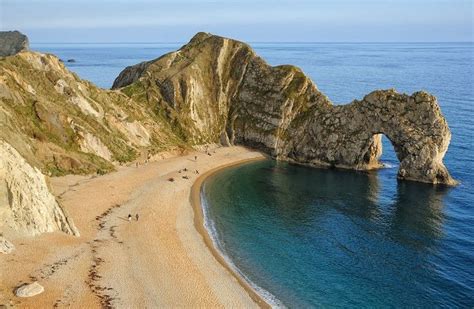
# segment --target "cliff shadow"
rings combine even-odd
[[[431,247],[443,234],[444,212],[444,197],[451,189],[447,187],[440,187],[422,183],[398,181],[396,198],[394,202],[391,206],[392,210],[392,215],[390,223],[389,233],[393,239],[406,244],[413,245],[418,247],[427,248]]]
[[[266,166],[268,179],[261,182],[265,185],[264,190],[265,194],[266,206],[272,208],[276,216],[286,222],[281,222],[289,228],[296,228],[301,224],[308,224],[315,225],[331,216],[357,217],[368,219],[379,217],[378,196],[380,187],[376,173],[371,173],[337,169],[322,169],[312,168],[281,162],[275,162],[270,166]]]

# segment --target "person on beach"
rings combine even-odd
[[[128,216],[128,220],[130,223],[132,219],[132,215],[130,213]]]
[[[194,158],[197,163],[197,156],[195,154]]]
[[[137,213],[135,217],[136,217],[136,221],[140,220],[139,219],[139,214]]]

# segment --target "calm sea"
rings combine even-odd
[[[209,225],[220,248],[245,276],[275,301],[290,307],[406,307],[429,308],[437,307],[470,308],[474,306],[474,95],[474,43],[372,43],[368,44],[324,43],[295,44],[291,43],[254,43],[255,50],[272,65],[293,64],[301,67],[336,104],[345,104],[375,89],[393,88],[408,93],[423,89],[436,95],[452,131],[452,142],[444,160],[453,177],[462,182],[456,188],[444,188],[396,180],[397,161],[389,141],[384,138],[384,153],[382,158],[389,168],[369,173],[313,169],[268,161],[243,165],[220,172],[206,181],[203,194]],[[32,49],[53,53],[65,60],[72,58],[77,62],[65,64],[80,76],[108,89],[123,68],[179,48],[181,44],[32,44]]]

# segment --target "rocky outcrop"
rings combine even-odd
[[[20,51],[24,51],[29,49],[29,42],[27,36],[23,34],[18,31],[0,31],[0,57],[4,57],[14,55],[20,52]]]
[[[302,120],[303,125],[298,124],[299,118],[289,129],[290,134],[296,134],[299,138],[295,140],[287,137],[283,138],[285,145],[278,154],[293,161],[314,164],[324,164],[338,167],[358,169],[370,169],[378,166],[378,159],[382,153],[381,134],[385,135],[391,141],[400,163],[398,174],[399,179],[413,180],[431,183],[456,184],[450,176],[442,161],[448,147],[451,136],[447,123],[441,113],[435,97],[424,92],[418,92],[411,95],[400,94],[393,90],[385,91],[375,91],[365,97],[360,101],[355,101],[349,105],[335,106],[321,110],[315,107],[310,110],[311,117]]]
[[[190,42],[177,51],[165,55],[157,59],[126,68],[114,82],[113,89],[120,89],[135,101],[151,105],[170,123],[184,141],[191,144],[215,143],[247,145],[263,150],[277,159],[315,166],[325,166],[364,170],[380,166],[378,159],[381,154],[381,134],[385,134],[392,143],[400,161],[398,177],[402,179],[451,185],[455,184],[442,161],[450,141],[450,130],[434,96],[424,92],[417,92],[412,95],[400,94],[393,90],[379,90],[349,104],[337,106],[332,103],[300,69],[288,65],[273,67],[265,63],[248,45],[241,42],[204,33],[198,33]]]
[[[65,213],[49,190],[45,178],[41,172],[27,163],[16,150],[7,143],[0,139],[0,231],[12,230],[27,235],[35,235],[46,232],[59,231],[78,236],[80,236],[72,221]]]

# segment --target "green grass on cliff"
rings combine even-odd
[[[134,83],[121,92],[104,90],[96,87],[90,82],[80,80],[76,75],[71,73],[60,64],[58,69],[52,69],[45,71],[37,69],[20,55],[0,59],[0,76],[7,88],[8,93],[0,97],[1,108],[0,117],[8,119],[8,128],[0,122],[0,128],[4,132],[13,132],[29,146],[34,155],[28,154],[29,161],[34,162],[47,174],[58,176],[72,173],[74,174],[105,173],[114,169],[113,164],[94,154],[82,152],[79,143],[80,137],[73,127],[80,128],[80,132],[88,132],[98,138],[111,151],[113,160],[122,163],[129,162],[137,158],[141,152],[155,153],[177,147],[186,149],[190,146],[178,135],[173,126],[161,112],[146,99],[147,94],[141,82]],[[110,116],[120,122],[138,122],[149,130],[151,135],[150,146],[146,147],[132,145],[128,137],[107,120]],[[75,96],[84,97],[93,107],[97,104],[104,113],[104,117],[99,118],[84,113],[76,105],[71,103],[70,98]],[[58,67],[49,57],[31,52],[31,57],[53,67]],[[55,86],[60,78],[69,85],[62,94],[55,90]],[[7,133],[4,138],[8,139]],[[25,151],[21,154],[26,155]]]

